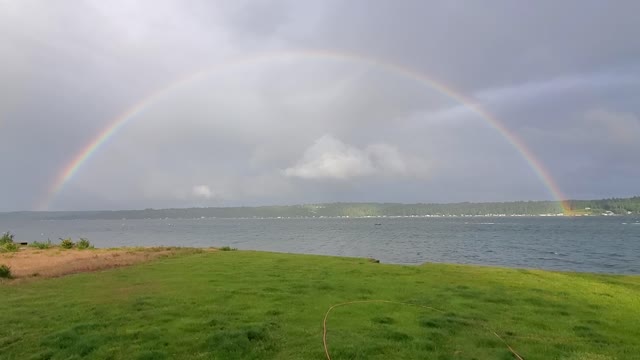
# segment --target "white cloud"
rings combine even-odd
[[[425,162],[419,159],[401,154],[397,148],[387,144],[374,144],[361,149],[344,143],[330,135],[324,135],[306,150],[301,160],[295,165],[284,170],[284,174],[289,177],[318,180],[322,179],[345,180],[359,177],[374,176],[394,177],[423,176],[427,175],[427,166]]]
[[[285,169],[285,175],[293,177],[297,177],[305,179],[336,179],[343,180],[354,177],[370,175],[375,172],[373,164],[365,152],[354,147],[345,144],[329,135],[325,135],[314,142],[315,143],[306,150],[302,160],[296,166]]]
[[[214,195],[209,186],[205,185],[197,185],[192,188],[192,194],[196,197],[198,197],[207,199],[211,199]]]

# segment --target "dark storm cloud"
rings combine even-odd
[[[0,168],[11,176],[0,177],[0,210],[31,209],[43,199],[63,167],[103,128],[150,93],[198,70],[236,58],[251,58],[263,52],[317,48],[384,59],[429,75],[475,99],[529,146],[569,197],[625,196],[637,193],[640,145],[640,26],[636,18],[640,6],[637,1],[599,2],[584,1],[519,3],[504,0],[478,3],[447,1],[345,1],[311,2],[285,1],[166,1],[130,2],[72,1],[57,3],[34,1],[0,1]],[[292,55],[230,66],[172,88],[152,103],[92,156],[52,202],[53,209],[129,208],[336,201],[438,201],[544,199],[551,196],[522,156],[478,115],[436,91],[395,72],[362,62]]]

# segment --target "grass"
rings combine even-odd
[[[333,305],[348,301],[379,299],[432,307],[441,311],[392,303],[357,303],[334,308],[328,319],[328,344],[333,359],[514,359],[508,348],[489,331],[495,331],[525,359],[602,360],[639,358],[640,350],[640,277],[582,274],[441,264],[406,266],[379,264],[359,259],[237,251],[220,251],[185,254],[112,270],[17,283],[7,280],[0,286],[4,309],[0,313],[0,353],[4,359],[77,359],[85,357],[124,359],[325,359],[322,341],[322,323],[325,312]]]

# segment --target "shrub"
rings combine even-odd
[[[47,240],[47,242],[41,242],[35,241],[29,244],[30,247],[32,247],[40,249],[47,249],[52,247],[53,246],[50,240]]]
[[[18,245],[14,243],[14,235],[9,232],[5,232],[0,238],[0,252],[13,252],[18,251]]]
[[[64,248],[65,249],[70,249],[74,247],[75,245],[71,238],[67,238],[65,239],[61,239],[60,247]]]
[[[80,238],[80,240],[76,243],[76,247],[79,249],[86,249],[93,248],[88,239],[84,238]]]
[[[221,251],[235,251],[238,249],[236,248],[232,248],[228,246],[225,246],[220,248]]]
[[[4,278],[11,279],[12,277],[11,271],[10,267],[4,264],[1,264],[0,267],[0,278]]]
[[[9,232],[5,232],[0,238],[0,245],[4,245],[8,243],[13,243],[14,237],[14,235]]]
[[[18,251],[18,245],[12,242],[8,242],[1,245],[0,246],[0,252],[14,252]]]

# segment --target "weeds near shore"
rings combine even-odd
[[[47,242],[41,242],[35,241],[29,244],[30,247],[33,247],[39,249],[48,249],[54,246],[50,240],[47,240]]]
[[[19,248],[17,244],[13,243],[5,243],[4,245],[0,245],[0,253],[10,252],[14,252],[18,251]]]
[[[14,236],[13,234],[9,232],[4,232],[0,238],[0,245],[4,245],[8,243],[13,243],[14,241]]]
[[[61,239],[60,247],[64,249],[72,249],[75,245],[71,238],[67,238],[65,239]]]
[[[12,278],[11,269],[10,267],[4,264],[0,264],[0,278],[10,279]]]
[[[9,232],[5,232],[0,239],[0,253],[5,252],[16,252],[18,249],[18,245],[14,243],[14,235]]]
[[[91,244],[88,239],[84,238],[80,238],[76,245],[77,249],[83,250],[84,249],[91,249],[95,248]]]

